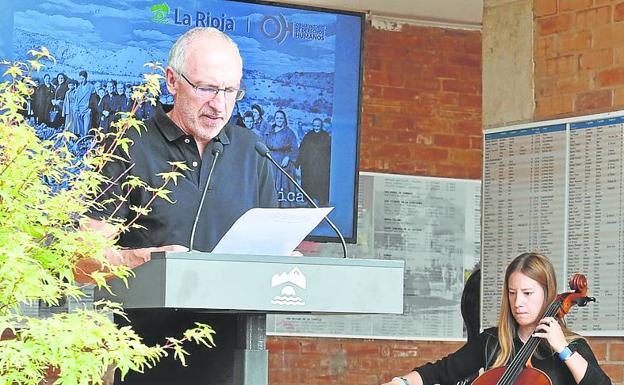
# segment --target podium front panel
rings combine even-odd
[[[193,252],[189,253],[155,253],[150,261],[134,270],[137,276],[129,279],[129,289],[119,281],[112,281],[113,291],[117,296],[110,297],[105,291],[99,291],[97,296],[121,302],[126,309],[159,308],[203,309],[208,311],[265,312],[366,313],[386,313],[401,314],[403,310],[403,283],[404,261],[313,257],[289,257],[232,255]]]

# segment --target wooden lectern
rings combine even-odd
[[[403,291],[404,261],[315,257],[294,257],[214,254],[197,252],[179,252],[175,253],[153,253],[152,260],[135,269],[136,277],[130,279],[128,289],[120,280],[110,282],[116,296],[111,296],[105,291],[96,291],[95,298],[103,298],[122,303],[124,309],[170,309],[227,314],[231,317],[233,313],[237,313],[236,334],[234,351],[225,361],[230,363],[228,379],[215,379],[215,384],[240,385],[268,385],[268,352],[265,348],[266,334],[266,313],[368,314],[372,313],[403,314]]]

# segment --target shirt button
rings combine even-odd
[[[186,138],[185,137],[184,142],[188,144],[189,142],[190,144],[190,139],[188,138]]]
[[[193,161],[192,164],[193,167],[197,167],[198,166],[198,162],[197,161]]]

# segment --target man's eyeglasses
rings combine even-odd
[[[193,88],[197,96],[203,99],[210,100],[214,99],[221,90],[227,99],[234,99],[237,101],[241,100],[245,94],[245,89],[229,88],[219,88],[211,86],[205,86],[203,85],[199,86],[191,82],[182,72],[178,72],[181,77]]]

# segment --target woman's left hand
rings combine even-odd
[[[287,155],[286,157],[284,157],[281,163],[281,166],[284,167],[288,166],[288,164],[290,159]]]
[[[534,332],[533,335],[540,338],[546,339],[552,348],[555,352],[559,352],[563,350],[568,344],[559,323],[555,318],[551,317],[546,317],[541,319]]]

